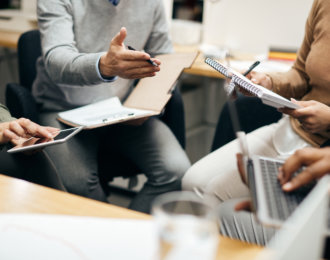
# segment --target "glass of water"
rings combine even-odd
[[[217,251],[219,235],[218,219],[212,206],[201,199],[191,192],[172,192],[160,196],[156,198],[153,204],[152,212],[155,219],[159,241],[158,256],[158,260],[180,260],[184,259],[195,260],[211,260],[215,259]]]

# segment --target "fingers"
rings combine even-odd
[[[39,125],[29,120],[30,119],[20,118],[22,119],[18,119],[17,122],[20,126],[25,132],[26,133],[25,136],[23,135],[21,135],[22,137],[34,136],[48,138],[52,138],[52,135],[46,128]]]
[[[269,76],[266,74],[253,71],[250,74],[250,80],[254,83],[262,86],[268,89],[272,89],[272,82]]]
[[[291,99],[292,102],[300,106],[302,108],[296,109],[284,108],[280,108],[279,111],[283,113],[287,114],[293,117],[298,119],[299,118],[306,117],[311,115],[315,112],[312,106],[313,104],[312,102],[308,101],[296,101],[295,99]]]
[[[117,53],[117,59],[133,62],[131,61],[141,61],[146,62],[149,58],[150,60],[150,55],[142,51],[138,51],[126,50],[119,53]],[[160,64],[160,61],[156,59],[154,60],[157,60]],[[151,66],[151,64],[148,65]]]
[[[240,176],[243,183],[247,184],[245,169],[244,164],[243,155],[241,153],[237,153],[236,155],[237,161],[237,167],[239,171]]]
[[[296,151],[295,154],[289,157],[281,168],[279,172],[279,179],[282,186],[283,190],[288,192],[300,187],[312,181],[321,177],[329,172],[330,172],[330,148],[316,149],[318,148],[307,148]],[[303,166],[307,166],[298,174],[292,178],[293,174]]]
[[[298,110],[300,109],[296,109],[296,110],[284,107],[285,108],[279,108],[278,111],[285,114],[292,116],[296,118],[298,117],[297,114],[297,110]]]
[[[42,137],[46,138],[50,138],[52,137],[52,133],[45,127],[43,127],[35,123],[34,123],[28,119],[22,118],[19,119],[11,122],[10,121],[8,131],[6,131],[6,137],[12,139],[17,139],[20,137],[24,138],[28,138],[32,136]],[[55,128],[50,128],[50,129],[54,129],[59,130]]]
[[[53,127],[45,126],[47,127],[44,127],[46,130],[52,134],[56,133],[60,131],[60,129]]]
[[[16,141],[20,139],[20,137],[13,132],[7,129],[3,131],[3,138],[2,143],[6,143],[10,141]]]
[[[124,41],[127,35],[127,31],[125,27],[122,27],[121,29],[116,36],[112,39],[111,44],[116,45],[122,46],[124,45]]]
[[[248,211],[252,211],[252,205],[251,201],[248,200],[246,201],[239,202],[239,203],[235,205],[235,210],[237,211],[244,210]]]
[[[315,153],[317,152],[316,148],[304,148],[306,149],[297,150],[293,155],[288,158],[279,170],[279,175],[278,177],[281,184],[282,185],[289,181],[295,172],[299,169],[304,165],[308,165],[316,159],[315,157]]]
[[[317,179],[321,177],[326,174],[329,169],[328,164],[325,160],[320,160],[305,168],[304,170],[282,186],[283,190],[288,192],[292,191]]]

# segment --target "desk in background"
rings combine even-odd
[[[1,175],[0,176],[0,213],[27,213],[60,214],[82,216],[87,216],[113,218],[138,219],[150,219],[152,216],[116,206],[96,201],[67,193],[48,188],[21,180]],[[221,237],[219,245],[217,260],[241,260],[253,260],[262,249],[260,247]]]
[[[37,28],[37,21],[36,17],[29,14],[25,14],[17,10],[0,10],[0,46],[2,47],[16,49],[19,37],[23,32]]]

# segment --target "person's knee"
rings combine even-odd
[[[203,190],[203,188],[205,184],[201,179],[200,173],[196,167],[192,166],[186,171],[182,179],[182,189],[185,190],[195,191],[198,190]]]

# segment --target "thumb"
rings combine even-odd
[[[127,31],[125,27],[122,27],[119,33],[113,38],[112,42],[113,44],[122,46],[127,35]]]
[[[291,101],[296,104],[300,105],[301,107],[305,107],[312,106],[314,103],[315,102],[311,100],[305,101],[298,101],[293,98],[291,98]]]

